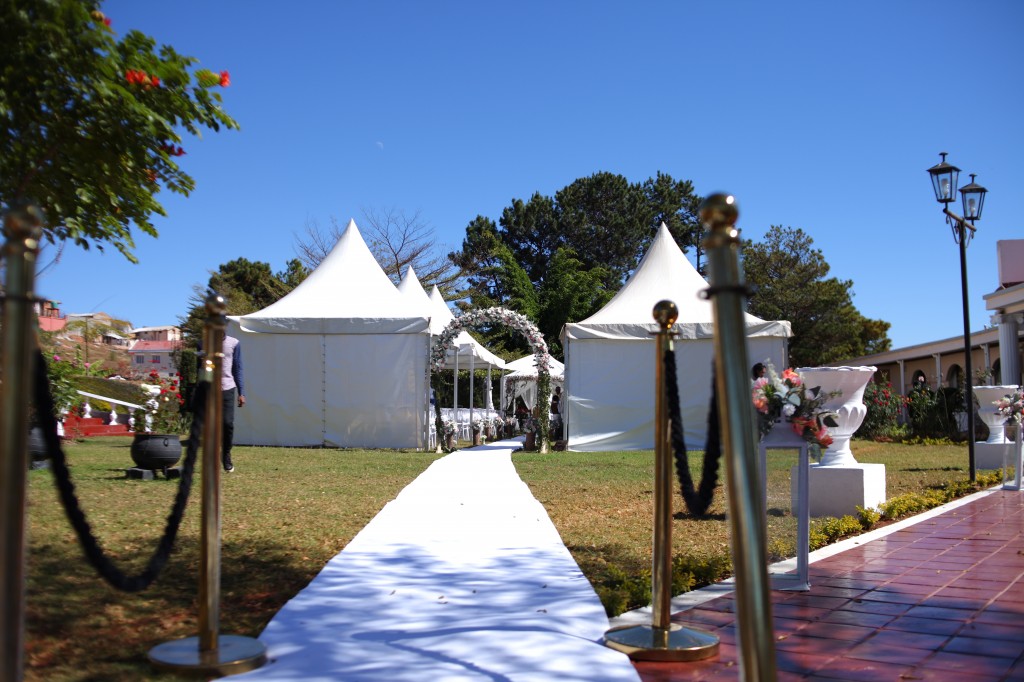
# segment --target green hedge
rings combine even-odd
[[[97,377],[78,376],[71,379],[75,389],[139,405],[143,404],[148,398],[149,394],[138,385],[125,381],[104,379]],[[101,411],[109,411],[112,405],[108,402],[90,398],[89,401],[92,408]],[[129,411],[125,406],[118,406],[118,411],[123,414]]]

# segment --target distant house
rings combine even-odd
[[[44,300],[35,304],[35,309],[39,325],[39,329],[44,332],[58,332],[63,330],[67,323],[66,317],[61,314],[59,307],[60,301],[50,300]]]
[[[130,330],[131,338],[137,341],[163,341],[180,342],[182,337],[181,331],[177,326],[164,326],[142,327]]]
[[[997,246],[999,288],[983,296],[986,309],[993,313],[990,321],[994,326],[970,333],[971,366],[976,376],[971,377],[971,385],[1021,385],[1024,362],[1022,347],[1024,340],[1024,240],[999,240]],[[877,367],[879,379],[891,382],[896,389],[905,394],[921,381],[934,389],[942,386],[959,387],[966,365],[965,344],[962,335],[846,360],[839,364]]]
[[[173,354],[180,348],[181,340],[181,330],[176,326],[138,327],[130,332],[134,340],[128,350],[131,360],[132,369],[137,374],[148,374],[155,370],[162,376],[174,376],[178,370],[175,364]]]
[[[127,335],[132,327],[129,323],[116,319],[104,312],[97,312],[93,313],[69,313],[66,317],[66,324],[73,325],[74,331],[65,330],[64,337],[80,342],[85,342],[85,337],[90,335],[84,330],[91,328],[102,330],[98,337],[99,341],[107,345],[118,346],[127,345]],[[91,337],[94,342],[97,337]]]

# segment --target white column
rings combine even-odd
[[[931,389],[936,390],[943,385],[944,378],[941,367],[941,355],[936,352],[933,356],[935,363],[935,382]],[[969,349],[965,349],[966,352],[969,352]]]
[[[487,373],[486,388],[487,394],[485,407],[486,407],[489,413],[494,410],[493,397],[492,370],[492,366],[488,365]]]
[[[1019,346],[1019,330],[1022,318],[1020,313],[994,315],[991,320],[998,325],[999,333],[999,348],[1001,371],[1001,385],[1021,385],[1021,364]]]
[[[475,357],[471,353],[469,366],[470,374],[470,379],[469,388],[470,392],[469,405],[469,419],[471,431],[473,427],[474,409],[474,387],[475,365]]]
[[[907,396],[905,368],[905,360],[896,360],[899,368],[899,390],[901,396]],[[901,418],[905,424],[909,419],[906,405],[901,406]]]
[[[994,377],[989,372],[991,367],[990,344],[986,343],[982,346],[984,362],[984,369],[988,377],[984,384],[988,385],[993,385],[994,381]],[[974,379],[972,376],[972,386],[975,384]]]
[[[454,346],[454,352],[455,356],[454,361],[454,371],[453,369],[454,383],[453,410],[453,419],[456,424],[459,422],[458,415],[458,356],[459,350],[458,346]]]

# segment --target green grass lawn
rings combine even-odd
[[[432,453],[318,449],[237,447],[234,454],[236,471],[222,476],[222,568],[221,633],[255,637],[278,610],[322,569],[379,510],[438,457]],[[201,492],[198,471],[174,555],[155,584],[141,593],[127,594],[109,587],[88,564],[56,494],[50,470],[29,472],[29,549],[26,680],[71,681],[176,680],[177,676],[157,674],[146,661],[146,652],[159,643],[196,635]],[[129,438],[95,438],[65,446],[79,499],[103,547],[132,575],[141,571],[162,534],[178,482],[126,480],[123,469],[132,466]]]
[[[235,452],[236,472],[223,476],[223,521],[221,633],[256,637],[279,608],[311,580],[383,506],[438,457],[432,453],[377,451],[238,447]],[[56,495],[51,471],[29,472],[29,553],[26,681],[35,682],[175,680],[176,676],[156,673],[146,661],[146,652],[156,644],[197,634],[200,491],[197,478],[175,553],[156,584],[140,594],[125,594],[107,586],[86,561]],[[592,583],[599,585],[609,574],[649,572],[651,549],[652,452],[586,453],[514,454],[517,470],[549,512],[564,541]],[[96,438],[66,446],[78,495],[104,548],[131,574],[141,570],[160,537],[178,484],[174,481],[127,481],[123,470],[131,465],[128,438]],[[854,442],[854,451],[860,461],[886,463],[889,496],[966,477],[966,446],[915,446]],[[679,556],[721,556],[729,553],[723,487],[718,488],[710,519],[695,520],[678,513],[673,529],[674,551]],[[788,468],[795,455],[785,452],[771,460],[769,508],[780,512],[769,516],[773,533],[788,533]],[[685,511],[677,496],[676,512]],[[690,459],[699,467],[700,455]]]

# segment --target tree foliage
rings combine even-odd
[[[229,85],[229,75],[195,67],[197,62],[137,31],[128,31],[119,41],[96,0],[8,0],[0,4],[0,207],[35,202],[48,218],[43,232],[50,242],[69,240],[84,248],[111,244],[134,263],[132,226],[156,237],[151,215],[166,213],[155,197],[162,187],[185,196],[196,184],[176,161],[186,150],[180,146],[183,134],[199,136],[201,129],[238,128],[237,123],[222,109],[219,88]]]
[[[605,172],[578,179],[549,197],[536,193],[527,200],[515,198],[503,211],[498,222],[480,215],[468,224],[461,250],[448,255],[452,262],[461,269],[467,285],[463,306],[475,308],[501,305],[536,319],[554,356],[561,357],[562,351],[558,337],[563,324],[583,319],[599,309],[619,289],[637,264],[656,234],[661,222],[665,222],[683,250],[698,247],[701,232],[696,215],[699,201],[689,181],[678,181],[662,173],[641,183],[631,183],[622,176]],[[516,340],[483,330],[488,343],[520,352],[526,351]]]
[[[201,340],[206,319],[205,303],[209,291],[215,291],[226,299],[227,315],[244,315],[263,309],[283,297],[303,281],[308,272],[303,264],[297,259],[290,260],[283,271],[274,273],[268,263],[239,258],[220,265],[217,271],[212,272],[206,286],[195,284],[189,300],[189,311],[179,322],[182,328],[186,347],[195,348],[197,342]]]
[[[744,268],[747,281],[756,289],[750,300],[748,312],[767,320],[790,320],[794,335],[789,344],[791,364],[795,366],[815,366],[888,349],[890,342],[886,335],[890,325],[884,321],[865,318],[854,307],[851,296],[853,281],[827,277],[830,269],[821,251],[813,248],[813,239],[800,229],[772,225],[762,242],[746,242],[744,250]]]

